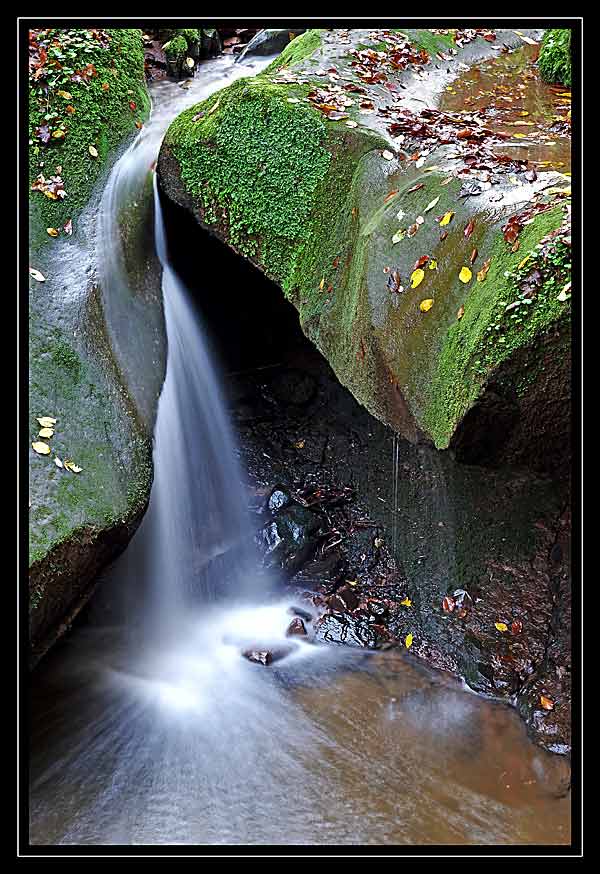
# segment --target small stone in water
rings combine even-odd
[[[242,653],[243,656],[250,661],[262,664],[266,666],[272,663],[273,659],[272,653],[268,651],[247,650]]]
[[[306,636],[307,632],[303,620],[299,617],[295,617],[291,622],[288,627],[286,631],[286,637],[298,635],[302,636]]]
[[[297,616],[306,622],[312,622],[312,614],[307,611],[295,606],[291,606],[287,611],[288,615]]]

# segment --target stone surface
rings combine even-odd
[[[520,174],[516,186],[505,172],[491,188],[467,176],[451,145],[432,147],[416,162],[421,142],[405,135],[401,145],[389,136],[390,114],[361,109],[356,98],[347,113],[355,127],[321,114],[305,96],[316,88],[358,81],[352,64],[365,45],[379,49],[370,31],[349,31],[310,31],[295,40],[261,76],[232,85],[204,103],[205,119],[193,123],[198,106],[181,115],[169,128],[159,158],[159,181],[167,196],[190,211],[198,221],[262,269],[280,286],[298,311],[303,330],[330,362],[338,378],[371,413],[413,442],[431,442],[441,449],[454,445],[466,461],[479,461],[482,454],[501,459],[537,461],[549,443],[563,448],[568,440],[568,416],[550,412],[568,406],[570,325],[568,304],[557,303],[549,285],[538,294],[524,327],[503,309],[518,294],[506,277],[564,217],[562,205],[535,218],[522,234],[519,251],[512,251],[500,232],[505,223],[529,206],[534,196],[558,176],[552,173]],[[395,73],[386,67],[385,83],[402,95],[402,107],[417,99],[435,110],[445,89],[460,73],[462,67],[499,55],[502,44],[514,48],[524,45],[514,31],[498,31],[494,44],[479,37],[441,61],[436,52],[448,52],[448,38],[422,31],[408,31],[416,46],[429,46],[429,63]],[[425,254],[438,263],[417,289],[409,287],[414,264]],[[386,107],[393,98],[380,82],[366,88],[364,78],[359,85],[376,108]],[[420,216],[424,220],[417,234],[394,243],[394,233]],[[468,285],[457,279],[475,247],[479,252]],[[446,210],[454,213],[445,239],[441,239],[438,220]],[[485,281],[477,282],[474,274],[489,257],[491,265]],[[492,342],[487,333],[502,321],[502,342]],[[401,277],[402,293],[389,290],[394,270]],[[436,299],[434,307],[424,315],[418,308],[424,298]],[[463,233],[473,221],[473,234]]]

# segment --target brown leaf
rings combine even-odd
[[[450,596],[445,596],[442,602],[442,607],[444,612],[448,613],[452,612],[455,608],[455,602],[454,598]]]
[[[475,262],[476,258],[477,258],[478,252],[477,248],[474,248],[471,253],[470,257],[470,261],[471,265]]]
[[[475,222],[474,220],[470,220],[466,226],[464,230],[464,234],[465,238],[469,238],[471,235],[473,231],[475,226]]]

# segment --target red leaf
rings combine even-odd
[[[474,230],[475,224],[474,220],[471,220],[466,226],[464,230],[464,234],[465,238],[469,238]]]

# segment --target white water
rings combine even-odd
[[[152,602],[151,623],[143,615],[140,636],[131,640],[124,626],[83,628],[68,639],[62,652],[51,655],[33,678],[30,831],[33,844],[409,844],[565,841],[564,814],[540,795],[530,779],[542,757],[525,742],[525,731],[516,714],[438,683],[401,658],[390,664],[350,650],[314,646],[300,640],[294,653],[267,669],[241,658],[240,651],[255,644],[278,647],[286,642],[289,599],[266,602],[264,584],[253,569],[239,470],[207,342],[187,293],[169,263],[160,206],[156,200],[156,243],[162,266],[168,349],[167,373],[159,404],[154,451],[155,476],[149,509],[130,546],[114,566],[111,587],[141,593]],[[205,68],[188,93],[169,82],[155,87],[154,115],[111,174],[102,205],[100,242],[108,317],[120,317],[119,298],[127,292],[115,219],[121,206],[141,189],[169,120],[185,107],[251,70],[222,59]],[[211,604],[213,594],[227,591],[226,601]],[[143,605],[134,600],[134,619]]]

